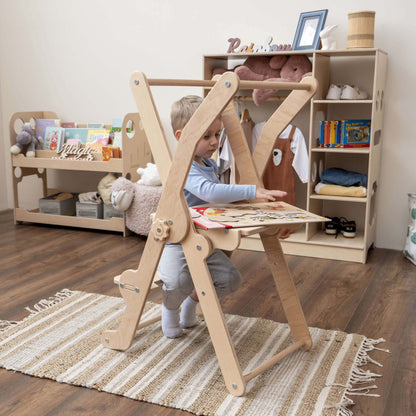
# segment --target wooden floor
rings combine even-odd
[[[384,364],[382,369],[372,365],[368,367],[384,375],[377,381],[380,398],[355,396],[354,416],[399,416],[416,415],[416,299],[416,268],[397,251],[375,249],[370,251],[367,265],[294,256],[287,257],[299,294],[309,326],[360,333],[372,338],[384,338],[388,341],[381,346],[391,350],[390,355],[376,350],[372,356]],[[119,296],[118,288],[112,283],[113,277],[128,268],[137,268],[145,240],[137,235],[124,238],[119,234],[41,225],[14,225],[11,211],[0,212],[0,320],[20,320],[28,314],[23,307],[33,305],[41,299],[51,296],[63,288]],[[0,369],[0,415],[101,415],[182,416],[190,413],[140,402],[114,395],[28,376]],[[242,272],[244,283],[239,292],[222,301],[224,312],[268,318],[284,322],[284,317],[263,253],[236,250],[232,258]],[[152,295],[155,301],[160,300],[160,292]]]

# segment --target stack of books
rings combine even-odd
[[[326,120],[320,122],[319,147],[369,147],[370,143],[371,127],[371,120]]]

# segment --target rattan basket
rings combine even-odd
[[[362,11],[358,12],[348,13],[348,31],[347,48],[374,48],[374,37],[375,15],[375,11]]]

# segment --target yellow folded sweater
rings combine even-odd
[[[324,195],[341,196],[362,197],[366,197],[367,191],[366,187],[360,186],[344,186],[338,185],[326,184],[319,182],[315,187],[315,191],[317,194]]]

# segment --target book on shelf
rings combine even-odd
[[[99,143],[105,146],[108,144],[109,138],[109,131],[107,130],[102,129],[98,130],[92,130],[90,129],[87,136],[86,144],[92,144]]]
[[[104,127],[104,123],[87,123],[87,128],[90,129],[103,129]]]
[[[65,131],[65,142],[67,142],[71,139],[75,139],[79,140],[82,144],[86,144],[87,139],[89,130],[88,128],[66,128]]]
[[[77,127],[77,123],[75,122],[61,122],[61,127],[66,128],[64,129],[69,128],[75,128]]]
[[[371,120],[363,119],[365,120],[325,120],[320,122],[319,137],[319,147],[367,147],[370,145],[371,125]]]
[[[54,127],[50,126],[46,128],[44,142],[44,150],[60,151],[63,145],[64,141],[65,133],[65,129],[61,127]]]
[[[45,139],[45,132],[47,127],[60,127],[61,125],[60,119],[36,119],[36,133],[37,137],[42,137],[40,138]]]

